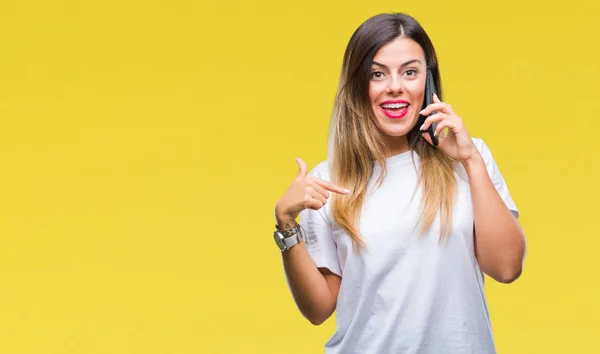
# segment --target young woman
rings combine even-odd
[[[484,291],[483,272],[501,283],[511,283],[521,275],[526,245],[525,236],[517,220],[519,213],[489,149],[483,140],[470,137],[461,119],[449,104],[442,101],[439,67],[434,48],[428,36],[416,20],[406,14],[381,14],[368,19],[353,34],[346,49],[331,125],[329,159],[319,164],[309,174],[304,162],[298,158],[299,174],[275,208],[277,227],[275,238],[281,249],[289,287],[301,313],[313,324],[321,324],[336,311],[336,332],[325,345],[326,353],[496,353]],[[428,70],[434,80],[437,93],[432,103],[423,109]],[[434,123],[439,144],[434,146],[430,135],[424,132]]]

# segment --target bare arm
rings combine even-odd
[[[468,175],[473,206],[475,230],[475,251],[481,269],[492,278],[503,283],[511,283],[521,275],[525,251],[525,236],[520,224],[505,204],[495,188],[487,172],[483,158],[479,153],[475,153],[472,158],[463,162]]]
[[[461,161],[468,175],[474,214],[475,242],[475,252],[481,269],[487,274],[499,282],[509,283],[517,279],[521,275],[525,249],[525,236],[519,223],[509,210],[496,189],[487,171],[484,160],[467,131],[461,118],[457,115],[449,104],[441,101],[434,93],[433,102],[420,112],[421,115],[428,115],[435,111],[439,112],[428,117],[420,129],[424,131],[435,122],[439,123],[434,134],[440,138],[438,147],[450,157],[456,160]],[[427,133],[421,135],[432,145],[431,139]],[[447,135],[439,136],[446,127],[450,131]]]
[[[293,297],[301,313],[314,325],[319,325],[329,318],[335,310],[341,281],[341,277],[324,268],[317,268],[304,242],[300,242],[282,253],[284,268]],[[295,220],[302,210],[307,209],[319,210],[326,204],[331,192],[345,194],[350,192],[314,176],[307,176],[306,165],[301,159],[296,159],[300,169],[298,175],[286,193],[276,204],[275,211],[278,228],[282,230],[289,230],[296,224]]]
[[[305,243],[301,242],[282,254],[285,270],[293,297],[302,315],[315,325],[320,325],[331,316],[336,307],[337,298],[342,278],[325,268],[317,268],[307,250]]]

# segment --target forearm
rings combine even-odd
[[[522,228],[505,204],[495,188],[487,172],[486,167],[481,155],[477,153],[470,159],[463,163],[468,175],[474,214],[476,254],[480,266],[484,272],[499,282],[509,283],[518,278],[521,272],[525,250],[525,238]]]
[[[318,325],[322,323],[331,316],[335,309],[337,298],[337,292],[335,287],[330,285],[325,277],[316,266],[309,253],[304,242],[301,242],[282,253],[284,268],[293,297],[301,313],[313,324]],[[286,224],[294,225],[293,221]],[[338,277],[332,274],[331,276]],[[283,224],[278,222],[279,225]]]

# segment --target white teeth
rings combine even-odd
[[[394,109],[407,107],[409,105],[406,103],[397,103],[393,104],[383,104],[382,106],[383,108]]]

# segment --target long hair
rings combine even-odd
[[[438,97],[442,100],[442,91],[438,61],[431,40],[418,22],[408,15],[400,13],[376,15],[364,22],[353,34],[346,48],[343,60],[338,90],[336,95],[330,129],[329,140],[332,180],[336,184],[342,186],[352,186],[352,192],[348,195],[332,195],[332,215],[335,223],[351,236],[355,250],[365,246],[358,229],[360,214],[376,164],[380,166],[382,173],[377,180],[376,187],[382,183],[386,174],[386,160],[388,149],[383,134],[374,123],[374,114],[369,98],[369,80],[373,59],[379,48],[399,37],[411,38],[424,49],[427,67],[431,70],[436,86]],[[422,188],[423,194],[420,218],[416,226],[421,236],[430,228],[439,212],[441,220],[441,232],[440,239],[449,233],[452,225],[452,209],[456,187],[454,172],[456,162],[440,150],[424,141],[417,125],[406,135],[410,147],[420,158],[419,184]]]

